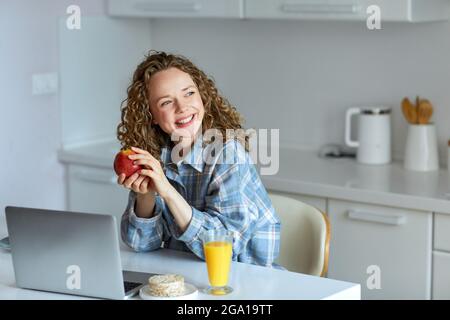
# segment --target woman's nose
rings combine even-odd
[[[182,113],[187,107],[187,105],[183,103],[181,103],[178,101],[176,101],[176,110],[178,113]]]

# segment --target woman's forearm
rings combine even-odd
[[[154,213],[155,201],[155,196],[150,191],[149,193],[143,194],[137,193],[135,208],[135,212],[138,217],[145,218],[149,218],[153,217]]]
[[[181,232],[184,232],[187,228],[191,220],[192,216],[192,208],[187,202],[178,192],[172,185],[168,191],[163,197],[165,202],[169,208],[176,223]]]

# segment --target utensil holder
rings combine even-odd
[[[433,171],[439,169],[439,163],[436,130],[434,123],[422,124],[418,125],[414,124],[409,124],[405,149],[404,166],[406,170],[423,171]]]

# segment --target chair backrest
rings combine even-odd
[[[330,230],[330,224],[326,214],[312,206],[292,198],[274,193],[269,193],[274,208],[281,220],[281,235],[280,254],[276,262],[291,271],[320,276],[325,276],[327,272],[329,252]]]

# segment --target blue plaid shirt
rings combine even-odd
[[[121,235],[126,244],[136,251],[150,251],[162,247],[192,252],[204,261],[204,255],[201,238],[202,231],[214,229],[225,229],[234,232],[233,251],[232,260],[270,267],[280,267],[273,262],[278,257],[280,244],[280,221],[275,212],[266,190],[262,183],[249,154],[237,140],[232,139],[227,141],[220,150],[212,151],[214,143],[203,146],[203,139],[200,135],[187,157],[176,163],[172,162],[171,154],[172,149],[164,146],[160,154],[164,172],[169,181],[192,207],[192,218],[186,230],[181,234],[172,216],[168,207],[160,196],[156,195],[154,216],[150,218],[138,218],[134,211],[136,195],[133,191],[130,192],[128,205],[121,221]],[[210,156],[205,158],[204,152]]]

